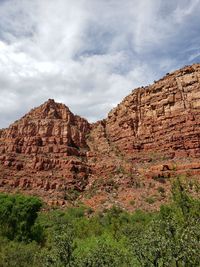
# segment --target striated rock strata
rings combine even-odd
[[[115,108],[111,110],[106,119],[90,125],[86,120],[78,116],[73,115],[65,105],[56,103],[50,99],[39,107],[32,110],[26,115],[6,129],[0,130],[0,191],[21,191],[42,196],[50,204],[63,204],[78,199],[93,207],[107,207],[114,204],[132,209],[137,208],[154,209],[167,200],[170,186],[170,178],[180,174],[185,174],[199,179],[200,173],[200,64],[194,64],[167,75],[162,79],[149,86],[136,89]],[[154,198],[154,202],[147,199]]]
[[[61,200],[63,204],[68,190],[72,188],[78,191],[82,191],[86,184],[90,170],[86,162],[86,152],[87,150],[86,137],[90,130],[90,125],[86,120],[78,116],[73,115],[65,105],[56,103],[50,99],[39,107],[32,110],[22,118],[14,123],[7,129],[1,131],[0,146],[1,175],[0,184],[1,187],[8,190],[14,188],[40,194],[47,200],[51,200],[51,195]]]

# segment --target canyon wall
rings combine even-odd
[[[50,99],[39,107],[32,110],[21,119],[11,124],[9,128],[0,130],[0,190],[12,192],[20,191],[41,196],[50,204],[66,204],[74,199],[78,199],[91,206],[95,206],[101,203],[121,203],[126,209],[132,198],[138,203],[137,207],[144,207],[148,208],[143,196],[154,194],[164,180],[166,193],[165,198],[160,198],[158,202],[161,203],[168,198],[169,178],[183,173],[194,176],[199,180],[200,171],[200,64],[194,64],[167,75],[152,85],[133,90],[118,106],[109,112],[108,117],[104,120],[91,124],[81,117],[73,115],[65,105],[57,103]]]
[[[123,153],[131,156],[136,155],[141,152],[157,152],[159,151],[172,157],[187,156],[200,157],[200,69],[200,65],[194,65],[168,75],[162,79],[150,86],[133,90],[131,94],[124,99],[121,103],[108,114],[105,126],[105,131],[109,142],[115,144]]]

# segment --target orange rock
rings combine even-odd
[[[160,80],[149,86],[135,89],[117,107],[110,111],[106,119],[90,124],[84,119],[75,115],[64,104],[56,103],[52,98],[37,108],[32,109],[29,113],[5,129],[0,130],[0,183],[1,191],[11,191],[18,190],[43,197],[45,201],[51,205],[65,205],[66,193],[74,191],[74,195],[82,192],[83,199],[89,190],[93,190],[93,199],[97,200],[96,206],[100,201],[100,197],[95,198],[95,194],[102,194],[110,199],[120,192],[120,197],[125,189],[132,190],[131,195],[136,195],[140,198],[142,194],[146,194],[145,183],[156,177],[163,177],[168,179],[177,173],[200,175],[200,164],[199,160],[200,152],[200,64],[195,64],[169,74]],[[145,177],[150,179],[141,181]],[[123,204],[123,197],[119,201]],[[142,205],[140,200],[136,201]]]

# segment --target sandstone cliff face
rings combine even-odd
[[[5,151],[10,152],[14,152],[28,154],[38,154],[45,152],[56,153],[60,153],[67,152],[67,148],[69,148],[69,153],[78,154],[77,149],[86,147],[86,143],[85,136],[89,131],[90,127],[88,122],[84,119],[78,116],[74,116],[65,105],[56,103],[50,99],[45,103],[38,108],[34,109],[21,119],[12,124],[10,127],[2,132],[1,138],[7,141],[1,148],[1,150],[5,149]]]
[[[71,187],[81,191],[86,186],[89,169],[85,161],[85,154],[87,150],[86,140],[86,136],[90,129],[89,123],[84,119],[78,116],[73,115],[65,105],[57,103],[50,99],[38,108],[32,110],[26,115],[18,121],[12,124],[9,128],[2,131],[0,141],[0,159],[2,166],[0,185],[4,188],[12,190],[15,188],[23,189],[39,193],[44,190],[48,191],[47,198],[50,190],[54,196],[54,192],[64,198],[67,190]]]
[[[200,111],[200,65],[193,65],[169,75],[150,86],[134,90],[131,94],[124,99],[120,105],[109,113],[106,125],[107,138],[113,143],[124,153],[132,154],[144,151],[149,153],[149,151],[156,152],[160,151],[165,154],[171,154],[172,157],[185,156],[189,156],[200,157]]]
[[[73,115],[65,105],[56,103],[50,99],[39,107],[32,110],[26,115],[6,129],[0,130],[0,191],[14,191],[19,190],[29,193],[41,195],[50,204],[65,204],[72,198],[70,194],[75,194],[85,203],[96,208],[98,205],[106,207],[112,204],[120,204],[126,208],[130,208],[129,201],[134,200],[136,204],[135,208],[155,208],[156,204],[149,207],[149,203],[145,202],[147,196],[154,195],[160,185],[164,180],[166,193],[165,197],[157,196],[159,203],[166,201],[169,189],[169,178],[179,173],[196,176],[199,180],[200,173],[200,64],[195,64],[168,75],[152,85],[136,89],[108,114],[107,119],[91,124],[81,117]]]
[[[196,64],[184,68],[166,76],[162,79],[149,86],[136,89],[129,95],[115,108],[109,113],[107,119],[93,125],[88,143],[90,149],[88,161],[92,164],[92,171],[93,179],[98,175],[108,181],[111,177],[118,189],[117,193],[118,197],[115,200],[126,203],[132,199],[137,203],[139,208],[146,206],[145,201],[146,196],[153,195],[158,193],[159,184],[165,183],[166,197],[168,195],[170,183],[169,181],[170,177],[174,177],[178,174],[185,174],[188,176],[196,176],[199,180],[200,172],[200,163],[199,159],[200,153],[200,65]],[[138,186],[141,188],[134,190],[134,188]],[[157,199],[161,198],[158,194]]]

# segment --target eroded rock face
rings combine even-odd
[[[92,128],[91,135],[94,139],[98,136],[98,141],[96,141],[96,145],[104,154],[105,146],[107,151],[113,148],[126,157],[138,159],[151,158],[153,154],[168,158],[185,157],[189,156],[198,158],[200,155],[200,64],[187,67],[168,75],[162,79],[150,86],[133,90],[131,94],[124,99],[121,103],[108,114],[108,118],[102,122],[96,123]],[[91,150],[95,150],[94,141],[91,144]],[[99,140],[104,140],[102,144]]]
[[[88,142],[90,150],[88,160],[93,165],[92,170],[93,180],[95,180],[98,174],[106,180],[112,180],[118,188],[117,192],[113,202],[123,202],[125,207],[130,207],[130,199],[134,199],[136,208],[151,208],[144,202],[148,195],[156,195],[161,204],[163,200],[159,195],[157,190],[164,182],[165,194],[165,200],[169,193],[170,184],[169,180],[179,174],[183,174],[189,176],[199,179],[200,175],[200,82],[200,65],[196,64],[184,68],[166,76],[162,79],[149,86],[136,89],[129,95],[115,108],[109,113],[107,119],[93,125]],[[156,202],[151,207],[156,206]],[[91,204],[95,206],[95,202]]]
[[[124,99],[121,104],[109,113],[106,125],[107,138],[119,148],[123,153],[132,155],[134,153],[139,155],[140,152],[158,152],[175,157],[182,156],[189,156],[200,157],[200,98],[200,65],[193,65],[171,74],[150,86],[134,90],[131,94]]]
[[[199,179],[200,171],[200,64],[194,64],[166,76],[152,85],[136,89],[108,114],[107,119],[91,124],[81,117],[73,115],[65,105],[57,103],[50,99],[39,107],[32,110],[26,115],[6,129],[0,130],[0,191],[24,191],[28,193],[40,195],[50,204],[64,205],[73,194],[77,194],[82,201],[91,206],[96,207],[101,206],[106,207],[112,204],[118,204],[130,209],[129,201],[134,200],[136,204],[134,208],[154,208],[167,199],[169,188],[168,180],[178,174],[184,173],[195,176]],[[145,197],[155,193],[157,189],[164,180],[166,193],[165,198],[158,197],[158,201],[150,207],[145,201]]]
[[[87,183],[88,175],[90,171],[85,160],[87,148],[86,137],[90,130],[90,125],[86,120],[78,116],[73,115],[65,105],[53,102],[55,101],[50,99],[39,107],[32,110],[22,118],[14,123],[7,129],[1,131],[0,147],[1,175],[0,186],[9,190],[13,190],[13,188],[23,189],[46,196],[47,198],[50,191],[54,196],[60,195],[63,199],[69,187],[78,191],[82,191]]]

